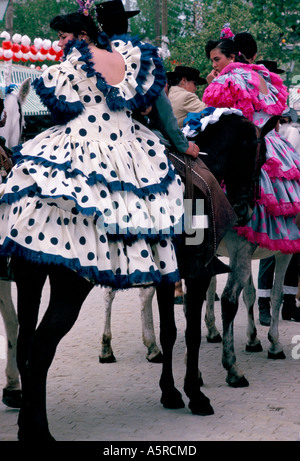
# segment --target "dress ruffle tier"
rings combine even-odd
[[[300,232],[295,223],[295,216],[300,210],[300,153],[296,152],[290,143],[273,129],[265,136],[266,148],[266,161],[261,169],[260,184],[260,196],[255,205],[252,217],[246,226],[237,228],[238,234],[245,237],[251,242],[268,249],[285,253],[295,253],[300,252]],[[245,116],[260,128],[274,115],[280,115],[286,107],[287,90],[279,76],[268,71],[264,66],[232,63],[225,67],[206,89],[203,96],[203,101],[208,105],[214,107],[224,107],[240,109]],[[259,79],[258,74],[264,78],[268,90],[268,94],[262,94],[259,90]]]
[[[165,86],[165,75],[162,63],[155,48],[128,37],[121,37],[111,43],[113,48],[122,54],[125,64],[125,76],[121,83],[112,87],[94,70],[89,49],[85,42],[71,42],[67,52],[65,61],[48,69],[34,82],[34,86],[42,101],[51,111],[57,124],[16,149],[14,156],[16,164],[5,183],[0,186],[0,249],[2,254],[18,254],[32,261],[65,265],[94,283],[118,289],[159,283],[163,279],[171,281],[180,280],[172,238],[182,232],[183,201],[181,180],[166,157],[164,147],[151,131],[135,123],[131,116],[132,109],[148,107]]]

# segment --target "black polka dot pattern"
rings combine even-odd
[[[45,73],[43,77],[48,85],[60,88],[61,94],[57,95],[57,101],[73,110],[78,106],[78,114],[68,121],[52,128],[24,144],[21,151],[22,159],[13,170],[5,187],[4,203],[0,204],[0,246],[6,234],[14,247],[19,248],[33,260],[39,255],[39,260],[48,263],[61,263],[78,271],[82,276],[97,283],[121,287],[158,282],[164,275],[174,280],[178,278],[176,258],[170,237],[182,216],[182,184],[166,158],[163,146],[152,132],[132,119],[131,112],[127,107],[112,112],[107,105],[105,88],[99,79],[95,86],[95,79],[87,84],[83,62],[77,61],[71,53],[69,59]],[[118,90],[110,91],[110,98],[128,92],[128,81],[134,82],[140,50],[131,48],[119,40],[114,45],[123,55],[126,62],[126,75]]]

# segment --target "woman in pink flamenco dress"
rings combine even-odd
[[[270,250],[277,250],[288,254],[300,252],[300,232],[295,222],[295,218],[300,209],[300,153],[296,152],[290,143],[278,133],[275,128],[265,135],[266,149],[266,161],[262,166],[260,178],[260,196],[256,201],[251,218],[245,226],[237,228],[238,234],[245,237],[251,242]],[[279,76],[269,71],[262,65],[247,64],[235,43],[233,34],[228,27],[222,31],[220,41],[209,41],[206,46],[207,57],[212,60],[213,70],[207,78],[209,84],[204,93],[203,100],[207,105],[217,108],[229,107],[241,110],[244,116],[254,123],[257,127],[261,128],[274,116],[282,114],[286,107],[287,90]]]

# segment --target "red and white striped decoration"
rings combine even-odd
[[[31,43],[31,39],[26,35],[22,36],[19,34],[14,34],[11,38],[9,32],[3,31],[0,35],[0,39],[3,39],[0,49],[0,60],[19,62],[25,62],[29,61],[33,63],[47,61],[60,61],[63,55],[63,50],[58,45],[58,41],[51,42],[50,40],[38,38],[34,39],[33,43]]]

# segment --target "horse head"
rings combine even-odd
[[[22,107],[29,93],[31,84],[31,78],[27,78],[27,79],[23,81],[19,89],[18,95],[18,99]]]
[[[24,121],[22,111],[22,107],[29,93],[30,89],[30,83],[31,79],[29,78],[22,82],[22,83],[17,94],[12,92],[7,94],[4,103],[4,109],[6,113],[6,121],[5,125],[0,130],[0,134],[6,141],[6,145],[9,149],[19,144],[23,127]]]

